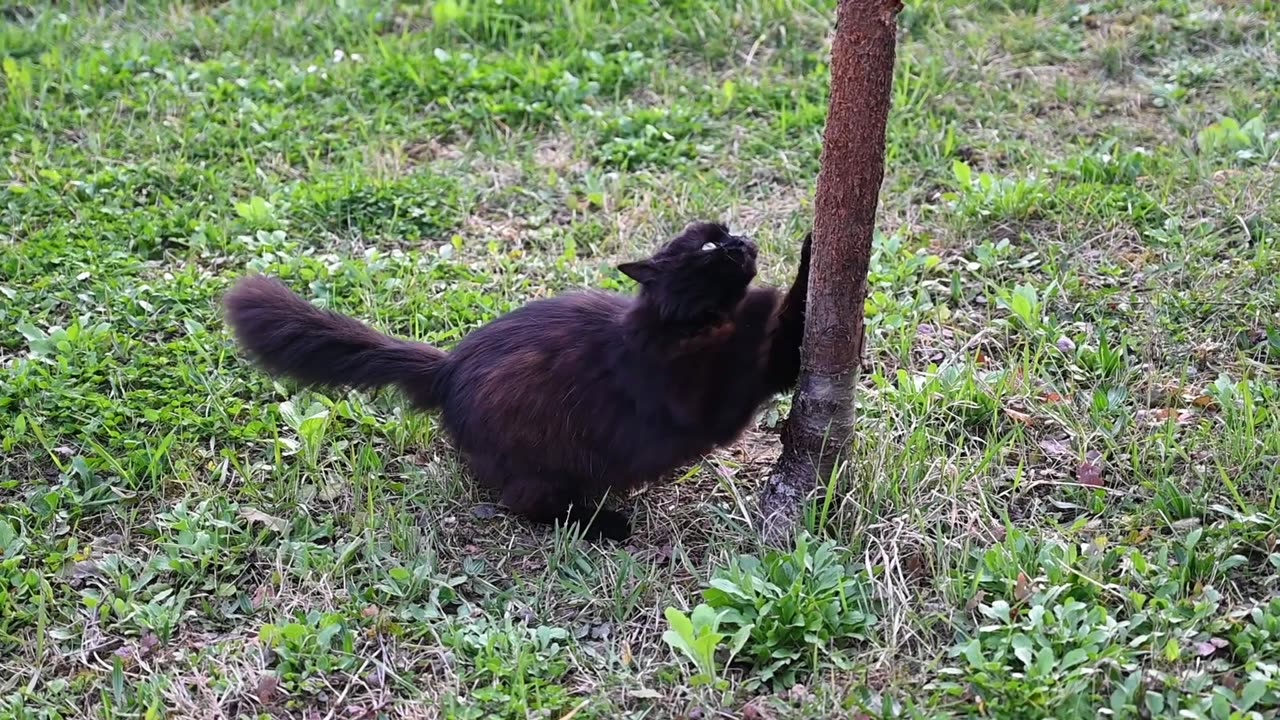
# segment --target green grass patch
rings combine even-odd
[[[806,542],[788,553],[758,546],[753,514],[788,399],[770,405],[746,439],[634,498],[636,535],[626,546],[599,546],[507,518],[470,481],[431,417],[409,413],[393,393],[329,395],[274,381],[241,359],[220,319],[220,295],[245,272],[274,274],[319,304],[447,348],[481,324],[532,299],[583,287],[630,290],[613,265],[642,255],[691,219],[723,219],[761,242],[763,281],[786,282],[810,219],[827,101],[832,1],[602,2],[271,3],[250,0],[219,4],[12,5],[0,13],[0,512],[0,717],[299,717],[615,718],[688,717],[1274,717],[1280,707],[1280,376],[1279,68],[1276,2],[907,2],[902,17],[881,215],[869,273],[866,358],[853,445],[804,516]]]

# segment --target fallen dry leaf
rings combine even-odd
[[[1028,576],[1023,572],[1019,572],[1015,585],[1014,594],[1016,599],[1020,600],[1024,600],[1031,595],[1031,585]]]
[[[1045,395],[1043,399],[1047,403],[1060,403],[1065,401],[1062,395],[1056,392],[1050,392]]]
[[[1089,487],[1104,487],[1101,467],[1094,463],[1086,460],[1077,467],[1076,474],[1078,482],[1082,485]]]
[[[1049,456],[1062,456],[1071,454],[1071,447],[1069,438],[1048,438],[1039,441],[1039,445]]]
[[[1226,688],[1233,691],[1237,691],[1241,688],[1241,683],[1238,677],[1233,673],[1229,672],[1219,677],[1219,683]]]
[[[659,546],[643,549],[634,546],[630,546],[628,551],[637,554],[646,555],[649,560],[656,563],[663,563],[668,562],[672,559],[674,552],[674,546],[668,542]],[[634,550],[630,548],[634,547]]]
[[[251,524],[258,523],[271,530],[277,532],[283,532],[288,526],[285,520],[273,516],[253,507],[248,506],[240,508],[239,515]]]
[[[273,674],[265,674],[260,677],[255,689],[255,693],[258,700],[262,705],[267,706],[274,704],[279,695],[279,678]]]
[[[1230,643],[1223,638],[1214,637],[1209,640],[1202,642],[1196,644],[1196,652],[1198,656],[1203,657],[1211,656],[1220,650],[1227,647]]]
[[[1179,424],[1186,424],[1192,421],[1196,417],[1193,410],[1181,408],[1159,408],[1151,411],[1150,416],[1158,422],[1165,422],[1173,420]]]
[[[261,608],[274,596],[274,588],[268,584],[263,584],[256,589],[252,597],[252,607],[256,609]]]
[[[148,632],[141,637],[139,643],[139,649],[142,656],[150,655],[160,644],[159,638],[153,633]]]
[[[1014,421],[1027,426],[1030,426],[1034,424],[1033,418],[1027,414],[1007,408],[1004,409],[1005,413]]]

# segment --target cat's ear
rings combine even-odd
[[[642,285],[652,282],[658,275],[658,270],[656,264],[651,260],[642,260],[633,262],[624,263],[617,266],[617,269],[625,275]]]

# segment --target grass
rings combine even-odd
[[[858,398],[858,439],[805,518],[808,538],[791,554],[759,548],[752,523],[755,493],[775,454],[783,397],[744,440],[633,499],[637,534],[627,545],[593,544],[510,520],[470,485],[430,417],[407,415],[394,395],[325,395],[275,383],[240,359],[218,317],[218,297],[246,271],[271,272],[325,305],[447,347],[477,325],[528,300],[580,287],[630,288],[614,270],[694,218],[723,218],[761,241],[767,281],[786,282],[810,218],[825,109],[831,0],[608,2],[246,3],[11,5],[0,9],[0,494],[0,717],[592,718],[1061,717],[1276,717],[1280,700],[1280,130],[1280,8],[1274,1],[1150,0],[1072,4],[1047,0],[908,2],[904,11],[880,227],[869,280],[867,364]]]

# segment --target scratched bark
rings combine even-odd
[[[830,100],[816,191],[811,272],[808,289],[801,375],[793,397],[792,410],[782,434],[783,451],[761,495],[762,531],[766,538],[782,545],[794,538],[795,524],[819,478],[825,480],[838,465],[852,435],[854,390],[863,353],[866,282],[880,188],[883,179],[886,130],[896,51],[896,16],[902,8],[901,0],[840,0],[832,49]]]

